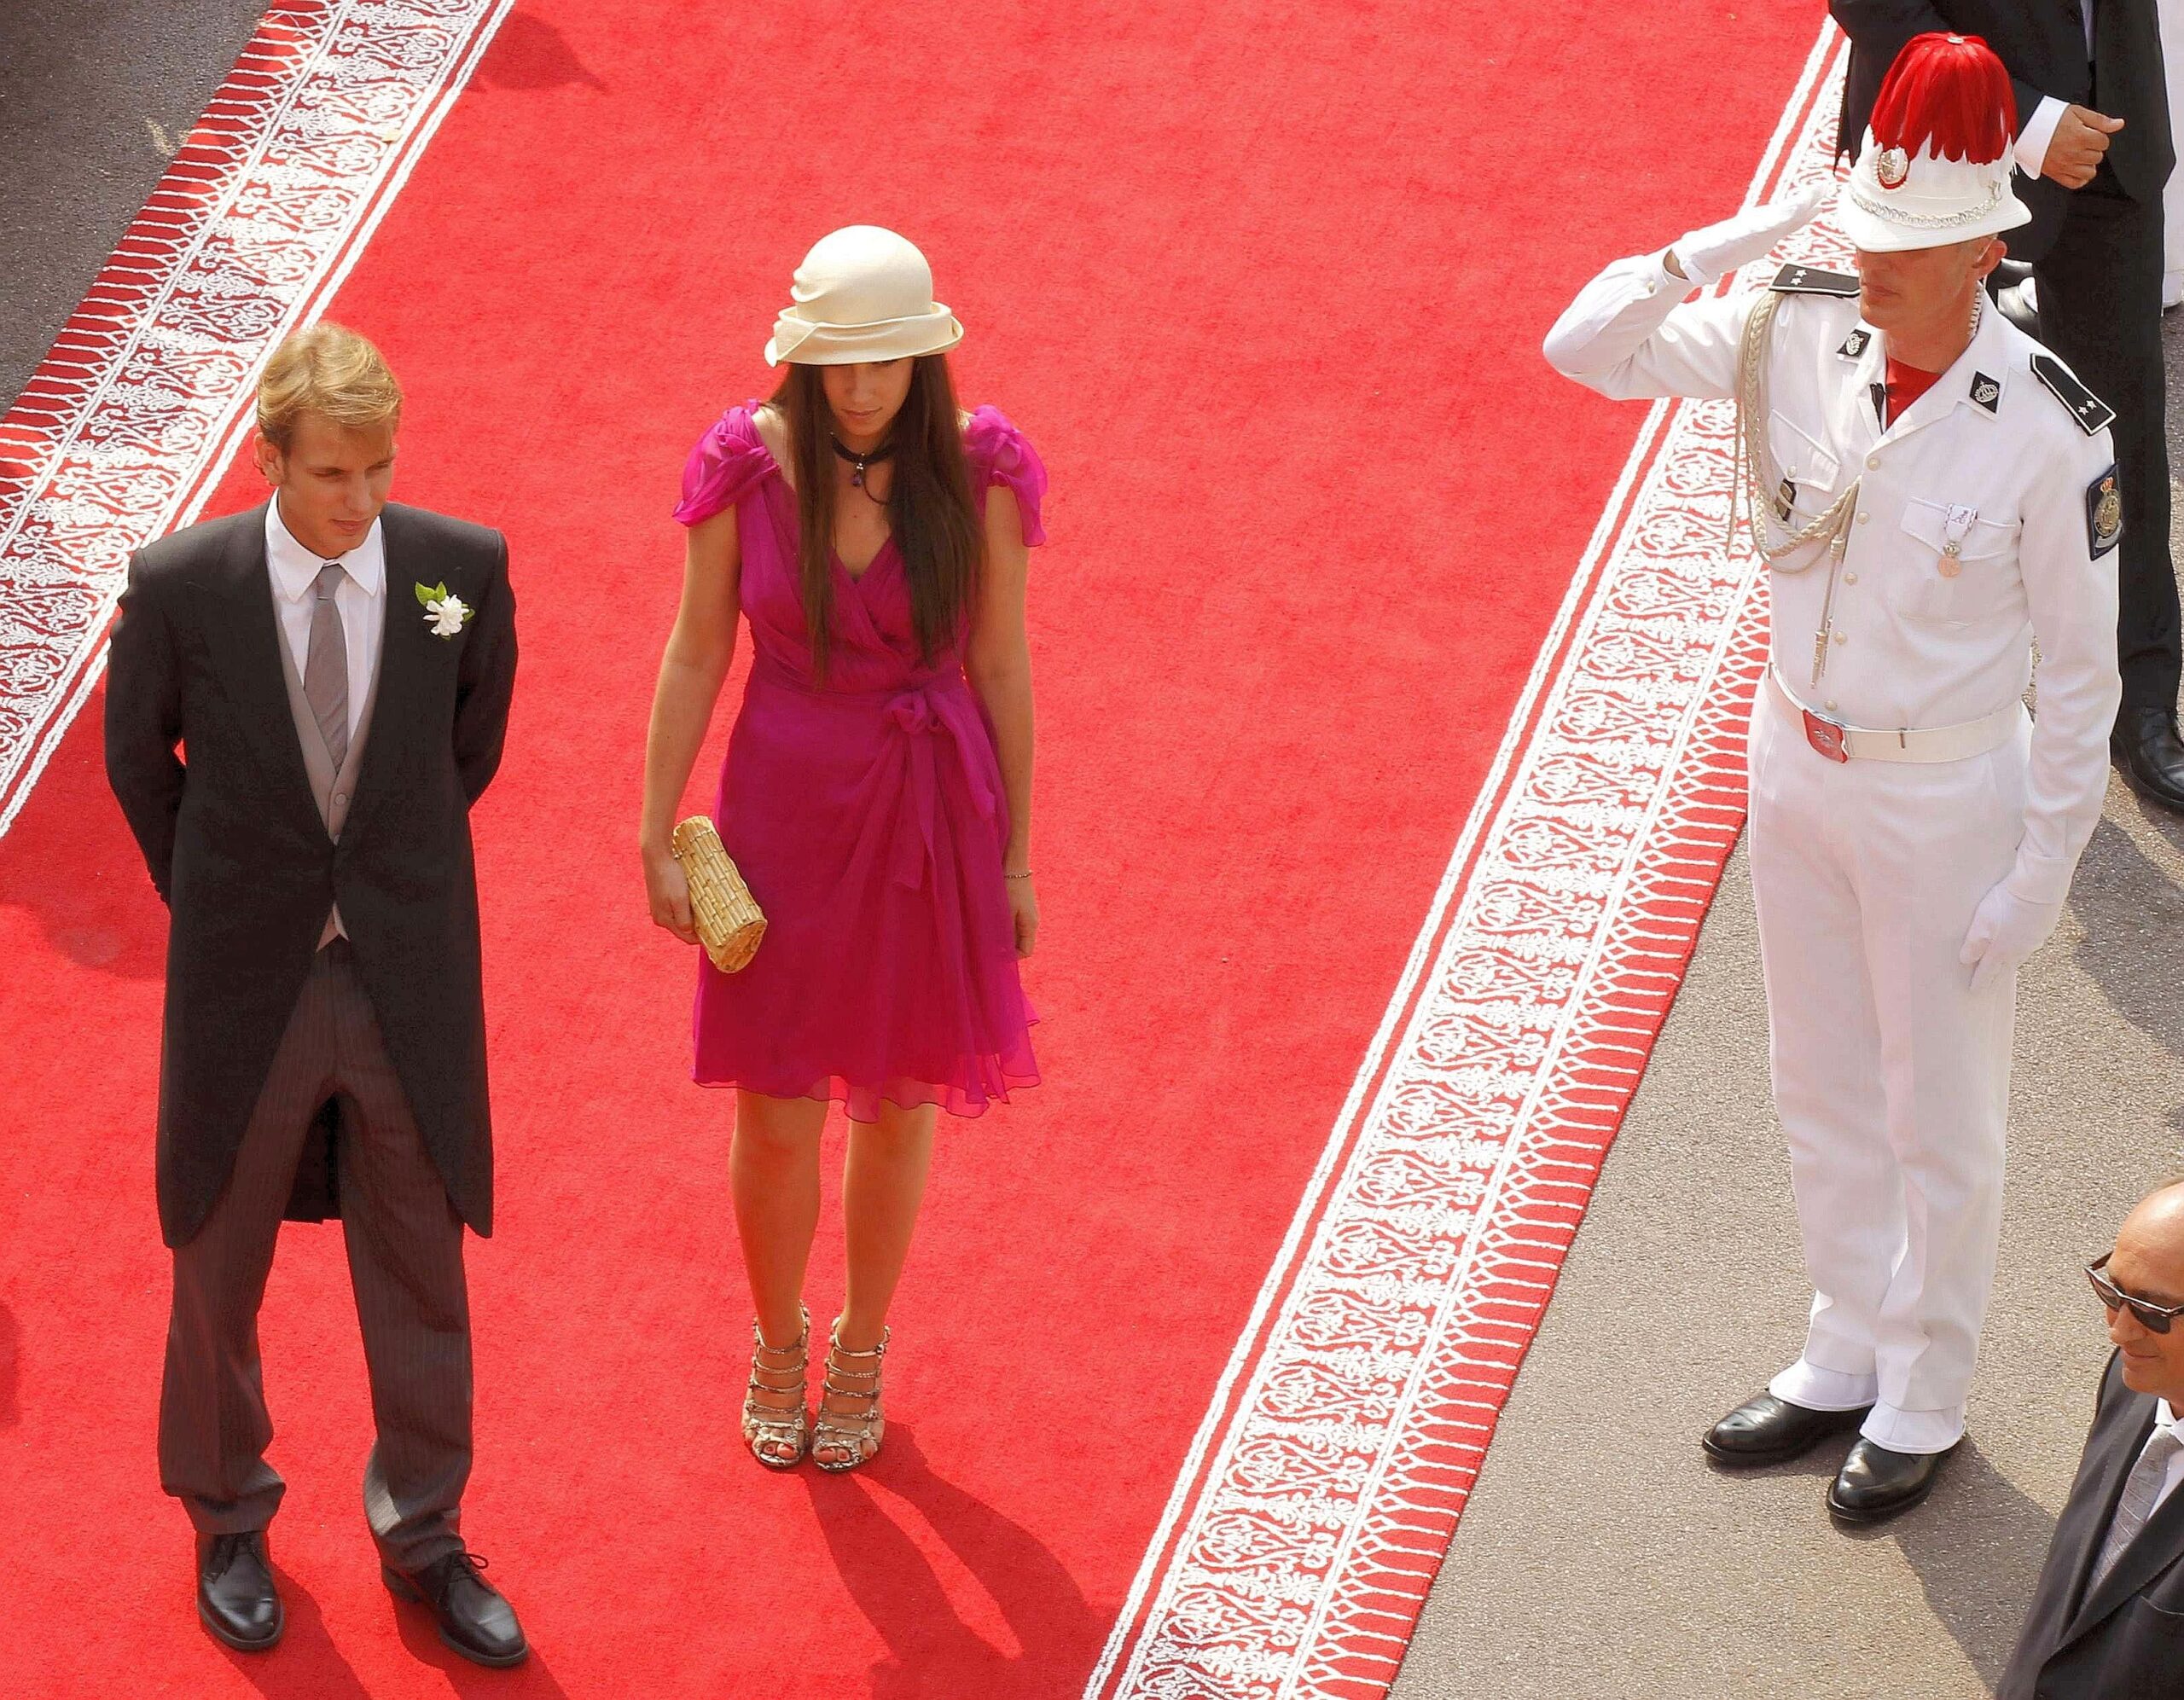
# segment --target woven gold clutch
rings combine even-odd
[[[711,960],[722,972],[735,973],[746,966],[754,955],[765,932],[767,922],[709,818],[701,815],[680,821],[671,836],[671,850],[685,871],[695,930]]]

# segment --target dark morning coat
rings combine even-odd
[[[347,819],[338,843],[330,839],[310,786],[282,667],[261,508],[191,527],[151,544],[134,557],[110,643],[104,736],[109,780],[171,915],[158,1136],[157,1192],[163,1234],[169,1245],[191,1239],[218,1197],[334,903],[426,1146],[456,1211],[480,1235],[491,1231],[492,1171],[476,891],[468,813],[500,762],[518,654],[504,541],[497,531],[392,504],[381,515],[386,587],[377,693]],[[434,636],[413,587],[445,587],[475,611],[458,636]]]
[[[2173,161],[2170,119],[2155,0],[2096,0],[2094,55],[2089,62],[2077,0],[1829,0],[1829,9],[1853,44],[1838,136],[1841,150],[1855,156],[1886,72],[1906,42],[1921,32],[1955,32],[1984,38],[2002,61],[2013,83],[2020,131],[2045,96],[2085,106],[2126,121],[2111,140],[2107,159],[2123,193],[2158,208]],[[2030,261],[2045,255],[2060,227],[2071,191],[2048,178],[2029,181],[2020,171],[2013,183],[2034,216],[2030,225],[2005,235],[2012,258]]]
[[[2085,1580],[2105,1536],[2128,1474],[2152,1431],[2157,1401],[2123,1385],[2120,1357],[2112,1356],[2100,1384],[2094,1421],[2077,1475],[2057,1525],[2019,1639],[1997,1691],[1998,1700],[2168,1700],[2184,1693],[2184,1487],[2172,1493],[2123,1553],[2100,1587],[2085,1598]]]

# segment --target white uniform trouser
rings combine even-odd
[[[1878,1445],[1908,1453],[1940,1452],[1958,1441],[1995,1263],[2000,1228],[2015,975],[1974,996],[1958,953],[1979,900],[2011,869],[2021,829],[2030,727],[1991,753],[1947,763],[1833,763],[1812,750],[1786,713],[1763,688],[1753,718],[1750,844],[1769,1022],[1774,1096],[1787,1137],[1807,1267],[1815,1291],[1804,1356],[1769,1384],[1775,1396],[1815,1409],[1873,1406],[1862,1432]]]

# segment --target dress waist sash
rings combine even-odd
[[[940,746],[946,743],[979,819],[990,821],[998,799],[986,775],[990,765],[991,742],[973,693],[961,670],[938,674],[928,679],[870,691],[851,692],[814,687],[762,658],[754,663],[752,684],[789,693],[813,706],[878,715],[891,735],[861,789],[860,800],[868,813],[858,838],[874,830],[886,832],[889,873],[897,885],[920,889],[939,853]]]

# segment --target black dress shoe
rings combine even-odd
[[[1827,1492],[1827,1502],[1831,1513],[1845,1523],[1865,1523],[1883,1521],[1914,1506],[1928,1495],[1938,1475],[1941,1462],[1954,1448],[1938,1453],[1908,1453],[1891,1450],[1862,1437],[1855,1445]]]
[[[2184,739],[2180,739],[2175,711],[2154,707],[2140,709],[2127,708],[2119,715],[2111,738],[2111,757],[2133,790],[2172,811],[2184,813]]]
[[[1701,1442],[1709,1455],[1722,1465],[1742,1467],[1783,1462],[1801,1455],[1828,1436],[1861,1423],[1869,1407],[1838,1411],[1821,1411],[1802,1407],[1762,1392],[1723,1418],[1711,1428]]]
[[[281,1639],[284,1628],[284,1611],[273,1581],[263,1530],[198,1537],[197,1605],[200,1620],[217,1639],[238,1651],[258,1651],[270,1649]]]
[[[433,1612],[441,1640],[458,1654],[480,1665],[496,1668],[511,1667],[526,1660],[530,1649],[509,1602],[479,1575],[488,1561],[459,1548],[412,1573],[383,1564],[382,1576],[386,1587],[397,1598],[425,1604]]]

